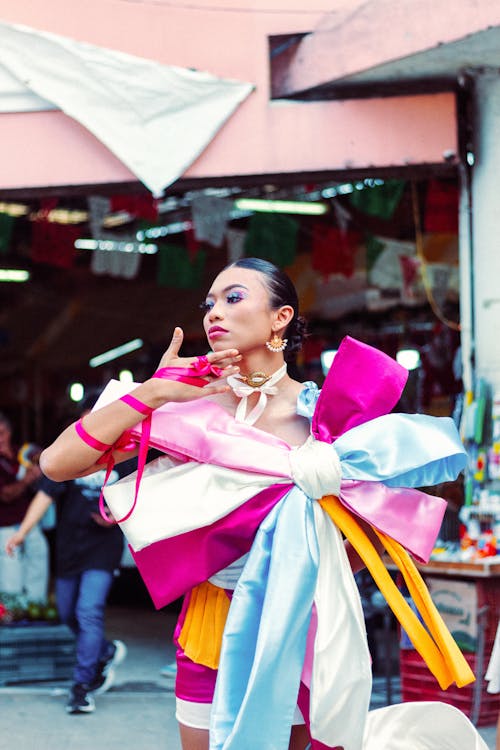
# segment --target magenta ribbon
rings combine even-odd
[[[200,387],[207,385],[210,381],[202,379],[205,375],[212,375],[219,378],[222,373],[222,368],[212,365],[208,360],[207,356],[203,355],[196,358],[189,367],[166,367],[160,368],[154,373],[152,377],[173,380]]]
[[[389,413],[399,401],[408,377],[408,371],[386,354],[368,345],[347,336],[342,341],[320,393],[312,421],[312,433],[318,440],[332,444],[337,437],[351,429],[368,421]]]

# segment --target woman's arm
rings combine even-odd
[[[40,465],[44,474],[55,481],[63,481],[87,475],[103,468],[97,462],[104,452],[90,446],[80,438],[73,423],[61,433],[52,444],[43,451],[40,457]],[[153,410],[171,401],[182,402],[221,392],[228,390],[228,386],[223,382],[217,380],[201,388],[183,383],[152,377],[130,392],[132,396]],[[87,433],[96,440],[107,445],[113,445],[124,432],[145,417],[120,399],[83,417],[82,425]],[[176,328],[171,342],[160,362],[160,367],[176,366],[189,367],[197,358],[181,358],[177,356],[184,337],[181,328]],[[226,350],[208,355],[209,362],[223,368],[222,377],[235,373],[239,369],[232,364],[240,359],[237,350]],[[119,462],[131,457],[137,453],[117,451],[113,455],[115,462]]]

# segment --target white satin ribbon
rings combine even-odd
[[[291,473],[294,483],[302,489],[306,495],[313,499],[318,499],[330,494],[338,496],[340,491],[341,479],[341,466],[339,457],[333,445],[317,440],[311,435],[304,444],[291,450],[289,454]]]
[[[365,622],[359,592],[347,556],[341,533],[332,523],[318,503],[313,503],[316,532],[320,551],[318,575],[314,598],[317,614],[317,628],[314,640],[314,656],[310,686],[310,715],[311,733],[314,738],[325,745],[330,746],[334,737],[334,747],[341,746],[347,750],[361,750],[365,722],[369,707],[372,681],[370,656],[367,643]]]
[[[146,465],[142,478],[139,499],[141,509],[120,525],[132,549],[137,552],[155,542],[182,534],[203,526],[208,526],[227,515],[256,494],[273,483],[290,483],[286,477],[276,479],[260,473],[252,473],[249,480],[249,473],[213,465],[194,462],[179,463],[164,455]],[[133,500],[136,477],[136,471],[114,483],[105,487],[103,492],[108,506],[115,517],[120,518],[127,514]],[[203,492],[194,491],[203,486]]]
[[[237,375],[227,377],[227,382],[237,397],[241,399],[236,410],[235,417],[236,421],[252,425],[258,420],[264,411],[267,403],[267,396],[277,394],[276,383],[283,378],[287,371],[287,365],[285,364],[273,374],[267,382],[260,386],[254,387],[249,385],[240,379],[242,377]],[[259,400],[253,409],[247,414],[247,409],[248,397],[255,392],[260,393]]]

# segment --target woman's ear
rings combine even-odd
[[[294,311],[292,306],[288,305],[284,305],[275,311],[275,318],[272,327],[273,332],[279,331],[287,327],[291,321],[294,316]]]

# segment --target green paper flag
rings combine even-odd
[[[7,254],[9,251],[12,232],[14,222],[14,218],[9,215],[4,213],[0,213],[0,254]]]
[[[255,214],[250,218],[245,244],[245,256],[250,257],[258,257],[269,261],[280,267],[290,266],[295,260],[297,247],[298,223],[293,219],[277,214]]]
[[[191,261],[187,249],[183,246],[167,243],[158,243],[158,264],[157,283],[161,286],[183,289],[197,289],[202,283],[206,259],[206,250],[198,250],[195,258]]]
[[[365,243],[366,245],[366,263],[367,271],[370,271],[372,269],[378,258],[385,248],[385,244],[373,235],[367,235]]]
[[[390,179],[384,182],[384,184],[372,187],[366,187],[361,190],[356,190],[348,196],[351,204],[361,212],[386,220],[391,219],[401,199],[405,186],[405,181]]]

